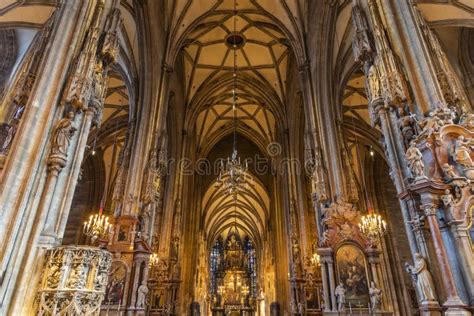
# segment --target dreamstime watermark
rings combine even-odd
[[[282,151],[282,149],[281,145],[277,142],[272,142],[268,144],[266,148],[267,152],[270,157],[275,157],[281,155]]]
[[[310,160],[303,161],[297,158],[293,158],[281,157],[282,151],[282,145],[276,142],[273,142],[267,145],[266,149],[268,157],[260,154],[255,154],[251,157],[246,157],[242,159],[241,163],[248,166],[248,171],[257,176],[269,176],[284,175],[293,172],[298,175],[303,174],[310,175],[314,169],[314,161]],[[218,176],[222,168],[225,164],[228,158],[220,158],[215,160],[211,160],[207,158],[201,158],[194,160],[187,158],[183,158],[178,160],[171,158],[166,161],[167,167],[166,169],[168,174],[178,172],[182,175],[189,176],[193,175],[204,176]]]

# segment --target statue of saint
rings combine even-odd
[[[413,266],[405,262],[405,267],[407,272],[411,274],[416,282],[416,287],[421,301],[435,301],[436,299],[434,289],[434,285],[431,274],[428,270],[426,261],[419,253],[415,253],[415,257],[414,266]]]
[[[58,121],[52,136],[52,145],[51,154],[59,154],[67,156],[67,151],[72,137],[76,129],[72,124],[74,116],[74,112],[68,112],[66,117]]]
[[[464,136],[460,135],[457,139],[455,143],[455,146],[454,159],[457,163],[466,168],[470,168],[474,166],[470,154],[470,148],[472,145],[472,141],[470,140],[464,140]]]
[[[371,282],[370,289],[369,287],[369,292],[371,304],[372,311],[377,311],[381,309],[382,297],[382,290],[376,287],[374,282]]]
[[[408,115],[403,107],[399,107],[398,110],[399,117],[398,122],[398,126],[401,132],[403,139],[405,147],[407,149],[410,145],[411,141],[415,135],[415,122],[414,118]]]
[[[379,78],[376,66],[375,65],[371,65],[368,71],[367,80],[367,85],[369,92],[370,96],[370,100],[369,101],[371,102],[381,97],[380,84]]]
[[[342,282],[340,282],[340,283],[335,289],[334,295],[335,294],[338,306],[338,311],[343,311],[345,310],[345,306],[346,300],[345,295],[346,291]]]
[[[410,169],[412,173],[415,177],[416,178],[424,177],[424,165],[422,153],[420,151],[416,146],[416,142],[412,141],[409,148],[407,149],[405,157],[408,163]]]
[[[146,304],[146,297],[149,291],[147,286],[145,282],[143,281],[141,285],[140,285],[138,289],[136,307],[139,308],[144,308]]]

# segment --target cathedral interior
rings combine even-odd
[[[0,0],[0,315],[211,315],[215,316],[342,315],[471,315],[474,310],[474,256],[473,251],[474,161],[474,0]]]

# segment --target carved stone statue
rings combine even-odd
[[[8,153],[10,147],[13,140],[13,138],[16,132],[16,127],[17,126],[13,125],[6,124],[3,126],[6,132],[6,136],[4,139],[0,149],[0,154],[4,155]]]
[[[372,311],[377,311],[381,309],[382,299],[382,290],[376,287],[374,282],[371,282],[370,289],[369,287],[369,292],[371,304]]]
[[[415,178],[419,178],[424,177],[424,165],[422,153],[420,151],[416,146],[416,142],[412,141],[409,148],[407,149],[405,157],[409,165],[409,167],[412,173],[415,177]]]
[[[442,167],[446,178],[448,179],[452,179],[458,177],[458,176],[455,171],[453,166],[447,163],[444,163]]]
[[[436,296],[434,290],[434,285],[432,277],[428,270],[426,261],[419,253],[415,253],[414,258],[415,256],[414,266],[413,266],[405,262],[405,267],[407,272],[411,274],[416,282],[416,287],[421,301],[436,301]]]
[[[424,226],[425,216],[423,215],[416,214],[413,218],[412,220],[406,222],[408,223],[412,226],[412,230],[414,231],[418,231],[420,229]]]
[[[368,71],[367,78],[367,86],[370,97],[369,103],[381,97],[380,80],[377,69],[375,65],[371,65]]]
[[[293,238],[292,248],[293,260],[293,261],[295,264],[299,264],[300,262],[300,247],[297,239],[295,238]]]
[[[345,306],[346,300],[345,295],[346,291],[342,282],[340,282],[340,283],[335,289],[334,295],[335,294],[338,306],[338,311],[343,311],[345,310]]]
[[[415,122],[414,118],[408,115],[403,107],[399,107],[398,110],[399,118],[397,123],[402,135],[405,147],[406,148],[408,148],[416,133],[415,128]]]
[[[141,282],[143,283],[139,286],[137,294],[137,298],[136,307],[139,308],[144,308],[146,304],[146,297],[149,291],[149,290],[145,282]]]
[[[422,133],[421,131],[420,135],[425,135],[429,137],[434,133],[439,131],[440,129],[444,124],[443,120],[438,116],[436,111],[432,111],[434,112],[430,112],[428,117],[419,122],[420,127],[422,128]]]
[[[299,316],[300,315],[304,315],[304,306],[302,302],[298,302],[297,307]]]
[[[72,112],[68,112],[67,116],[59,121],[56,125],[55,129],[52,136],[52,143],[51,154],[57,154],[67,156],[67,151],[72,137],[77,129],[71,124],[73,123],[74,113]]]
[[[455,143],[455,146],[454,159],[457,163],[466,168],[471,168],[474,166],[472,160],[470,156],[470,148],[472,145],[472,140],[466,140],[465,142],[464,136],[460,135],[457,139]]]
[[[448,207],[455,203],[453,195],[451,194],[449,189],[446,189],[445,192],[445,194],[441,196],[442,202],[443,200],[443,204],[447,207]]]

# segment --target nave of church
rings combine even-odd
[[[128,315],[297,316],[308,315],[433,315],[468,316],[474,311],[473,197],[474,182],[474,1],[465,0],[0,0],[0,315]]]

